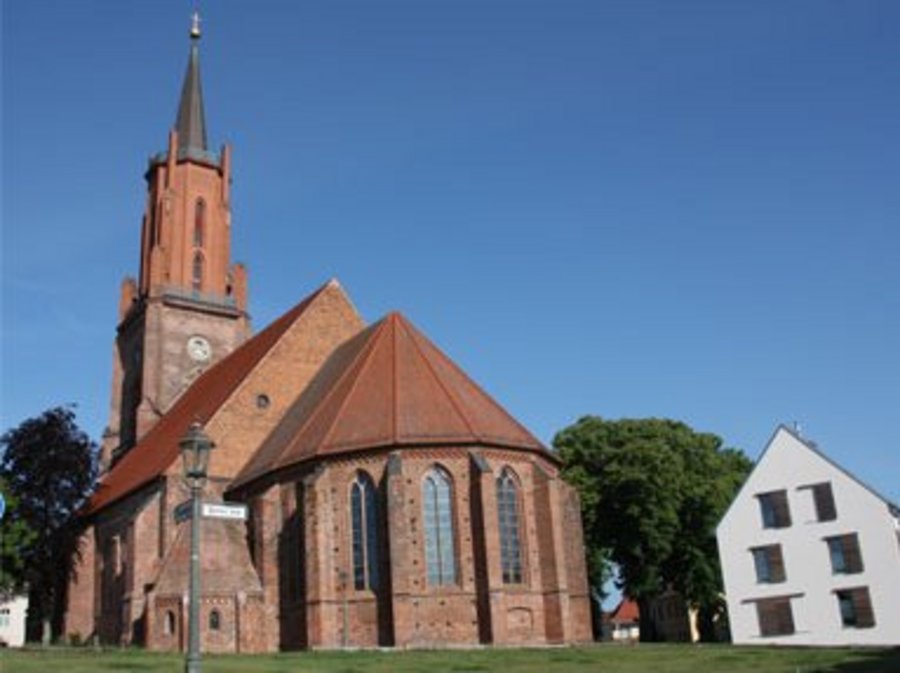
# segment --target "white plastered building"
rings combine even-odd
[[[21,647],[25,642],[25,636],[26,616],[29,602],[27,596],[12,596],[10,597],[0,597],[0,643],[6,646],[15,647]]]
[[[718,526],[717,536],[733,643],[744,644],[837,645],[900,645],[900,509],[821,453],[813,443],[784,426],[779,426]]]

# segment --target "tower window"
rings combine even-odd
[[[504,470],[497,481],[497,506],[499,522],[500,550],[503,582],[507,584],[517,584],[523,581],[519,501],[519,490],[515,479],[509,470]]]
[[[265,394],[263,393],[256,396],[256,404],[259,409],[267,409],[270,405],[270,398]]]
[[[351,521],[354,588],[358,590],[367,589],[376,590],[379,584],[378,561],[378,517],[377,492],[374,484],[367,474],[359,472],[351,487]]]
[[[446,472],[435,466],[427,474],[423,483],[423,500],[427,580],[430,585],[447,585],[456,583],[455,548],[453,521],[452,490],[450,479]]]
[[[219,631],[221,624],[221,617],[219,611],[213,608],[209,615],[209,630],[214,631]]]
[[[194,255],[192,270],[192,288],[196,291],[201,291],[203,284],[203,271],[204,262],[203,257],[199,252]]]
[[[195,211],[193,235],[193,245],[196,247],[204,247],[205,222],[206,205],[204,199],[197,199],[195,206]]]

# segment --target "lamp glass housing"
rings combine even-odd
[[[183,439],[179,443],[183,460],[183,475],[189,482],[201,482],[207,478],[210,453],[215,446],[211,439],[205,434],[199,423],[193,423]]]

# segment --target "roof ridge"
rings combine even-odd
[[[223,367],[226,362],[232,359],[243,350],[249,350],[250,345],[258,343],[266,337],[281,331],[281,335],[274,338],[276,343],[287,330],[287,326],[297,320],[311,303],[329,286],[326,284],[321,286],[279,316],[258,333],[251,336],[230,353],[202,373],[193,384],[186,389],[185,393],[212,373]],[[244,376],[236,382],[232,391],[237,388],[253,368],[250,368]],[[268,348],[257,361],[257,365],[263,359],[268,352]],[[164,415],[168,414],[175,406],[174,404]]]
[[[530,451],[556,461],[560,460],[475,383],[445,354],[400,313],[392,311],[372,325],[347,339],[329,356],[309,385],[293,403],[230,487],[235,492],[249,492],[252,484],[260,484],[271,476],[309,461],[387,447],[469,445]]]
[[[716,532],[729,516],[733,508],[748,487],[752,477],[774,445],[776,439],[782,431],[816,456],[847,477],[876,498],[882,501],[888,508],[889,512],[896,517],[900,518],[900,506],[894,503],[822,451],[814,441],[805,439],[783,422],[778,422],[759,456],[753,462],[753,466],[716,525]],[[899,514],[894,514],[895,510]]]
[[[364,342],[359,351],[345,367],[338,378],[320,398],[309,412],[304,422],[292,433],[293,437],[284,443],[282,450],[277,453],[277,457],[269,461],[270,466],[277,469],[283,457],[294,449],[297,440],[310,425],[328,401],[335,395],[339,385],[354,367],[359,358],[365,350],[371,336],[362,336],[366,331],[374,332],[380,322],[366,328],[346,341],[342,345],[346,345],[351,339],[362,338]],[[245,485],[264,475],[265,471],[243,477],[241,485]],[[285,420],[284,416],[275,427],[267,438],[267,443],[270,439]],[[309,386],[300,393],[293,405],[305,395],[309,394]],[[329,359],[334,356],[335,352],[330,355]],[[284,412],[286,417],[290,410]]]
[[[804,437],[797,431],[780,422],[773,437],[780,431],[785,431],[792,437],[799,442],[806,448],[855,482],[890,507],[900,511],[900,507],[895,503],[859,477],[832,458],[820,448],[816,442],[810,439]],[[761,455],[758,460],[763,459]]]
[[[423,334],[409,321],[404,319],[409,326],[416,341],[423,341],[431,345],[441,359],[469,385],[473,387],[480,395],[484,397],[509,421],[513,424],[527,437],[534,441],[539,448],[546,454],[554,455],[539,439],[501,404],[486,390],[473,379],[450,357],[436,344]],[[490,438],[480,438],[485,440]]]
[[[340,291],[340,285],[332,278],[271,323],[261,332],[245,342],[240,348],[254,339],[260,337],[294,312],[299,311],[284,326],[280,334],[274,337],[272,342],[253,366],[249,368],[243,377],[239,379],[207,421],[212,421],[215,417],[216,413],[220,410],[237,395],[248,380],[253,371],[273,356],[272,352],[275,348],[286,336],[293,326],[307,316],[307,311],[328,289],[336,287]]]
[[[391,412],[392,418],[391,430],[393,441],[397,442],[399,438],[399,423],[398,418],[399,396],[398,380],[399,374],[399,360],[397,356],[397,330],[395,325],[391,333],[393,358],[392,367],[391,391],[392,397]],[[395,324],[399,313],[395,312],[388,315]]]
[[[352,371],[357,369],[357,363],[362,357],[357,374],[351,382],[350,388],[338,406],[333,418],[321,440],[321,445],[327,445],[328,440],[335,428],[337,421],[341,416],[350,398],[357,387],[361,378],[371,362],[371,356],[379,339],[381,332],[386,329],[387,319],[383,319],[374,325],[372,334],[366,338],[366,343],[335,383],[327,395],[322,398],[310,418],[315,417],[319,409],[326,400],[330,399],[332,393],[338,389],[345,378]]]
[[[475,430],[471,421],[461,407],[459,402],[444,383],[441,377],[438,375],[428,357],[426,356],[416,338],[416,336],[410,329],[411,325],[398,313],[399,321],[409,336],[414,348],[424,362],[429,372],[446,396],[454,409],[460,417],[472,436],[481,441],[485,439]]]

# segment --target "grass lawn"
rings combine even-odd
[[[900,650],[769,648],[753,648],[726,646],[654,645],[622,646],[616,644],[579,648],[506,650],[501,649],[397,652],[321,652],[247,656],[232,655],[208,656],[204,658],[204,673],[475,673],[577,673],[581,672],[604,673],[894,673],[900,672]],[[0,673],[48,673],[53,670],[68,673],[93,673],[97,671],[142,671],[150,673],[175,673],[183,670],[183,659],[179,656],[131,650],[109,650],[98,652],[86,649],[0,650]]]

